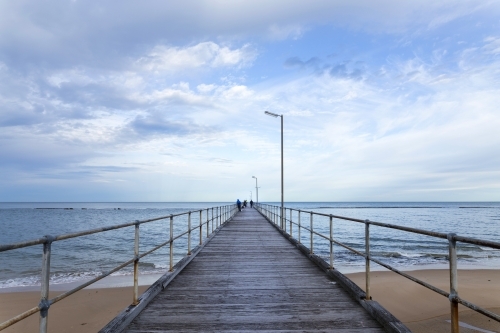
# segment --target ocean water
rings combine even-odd
[[[45,235],[57,235],[150,218],[225,205],[231,203],[0,203],[0,244],[8,244],[39,238]],[[500,202],[408,203],[340,203],[295,203],[285,203],[286,207],[413,227],[495,241],[500,241]],[[98,276],[132,257],[134,248],[134,227],[56,242],[52,244],[51,272],[51,284],[59,284],[83,281]],[[448,241],[440,239],[372,226],[370,230],[371,253],[375,257],[401,269],[438,268],[447,267]],[[40,285],[42,245],[32,247],[0,252],[0,288],[7,288]],[[458,244],[459,268],[500,268],[500,251],[474,245]],[[364,224],[334,219],[333,233],[336,240],[364,252]],[[169,239],[169,219],[141,225],[140,253],[144,252]],[[140,273],[145,275],[164,273],[170,264],[167,246],[142,259],[139,266]],[[344,273],[364,270],[364,259],[338,246],[334,246],[335,267]],[[314,236],[314,252],[327,259],[329,255],[329,243],[318,236]],[[187,235],[175,241],[174,256],[176,262],[187,253]],[[329,218],[313,216],[314,230],[329,235]],[[187,229],[187,215],[174,218],[174,236]],[[310,222],[310,214],[301,212],[301,223],[307,227]],[[310,234],[302,229],[301,241],[309,247]],[[113,275],[132,275],[131,266]],[[199,224],[199,213],[192,213],[192,226]],[[193,248],[199,241],[199,232],[192,232]],[[298,221],[298,212],[292,212],[292,221]],[[292,236],[297,237],[297,228],[293,225]],[[206,222],[206,210],[201,219]],[[206,238],[206,226],[202,236]]]

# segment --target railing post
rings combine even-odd
[[[199,213],[200,213],[199,220],[199,232],[200,236],[199,245],[202,245],[202,235],[203,237],[202,232],[202,210],[200,210]]]
[[[290,209],[290,224],[289,233],[292,238],[292,211],[294,210]]]
[[[369,226],[370,226],[369,220],[365,220],[365,256],[366,254],[365,261],[365,276],[366,288],[365,292],[366,296],[366,300],[370,300],[371,299],[370,292],[370,230]]]
[[[331,214],[329,218],[330,237],[330,270],[333,270],[333,217]]]
[[[280,217],[281,221],[281,226],[282,228],[285,232],[286,234],[286,208],[284,207],[280,209],[280,213],[281,215]]]
[[[298,210],[298,243],[301,243],[301,212],[302,211]]]
[[[211,211],[211,231],[213,234],[214,228],[214,210],[212,206]]]
[[[171,213],[170,218],[170,245],[170,250],[169,257],[170,255],[169,266],[169,270],[170,272],[173,271],[173,216]]]
[[[459,333],[458,303],[457,301],[458,293],[457,268],[457,257],[456,242],[455,238],[456,234],[450,232],[447,237],[449,244],[449,259],[450,281],[450,293],[449,297],[451,309],[451,333]]]
[[[210,225],[209,218],[209,210],[207,207],[206,212],[207,216],[206,227],[206,236],[208,239],[209,235],[209,223]]]
[[[133,301],[132,305],[137,306],[135,305],[139,304],[138,297],[139,297],[138,284],[139,268],[138,270],[139,262],[139,221],[136,221],[135,228],[135,232],[134,253],[135,258],[134,263],[134,284],[133,297]]]
[[[187,255],[191,255],[191,211],[189,211],[188,214],[188,251]]]
[[[281,211],[281,221],[283,225],[281,226],[286,233],[286,209],[284,206],[283,209]]]
[[[313,254],[313,214],[311,211],[310,216],[310,253]]]
[[[50,307],[49,298],[50,272],[51,246],[53,240],[53,236],[45,236],[46,241],[43,245],[42,267],[41,278],[41,297],[39,305],[40,309],[39,330],[40,333],[47,333],[48,319],[48,311]]]

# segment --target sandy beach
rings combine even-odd
[[[51,306],[49,313],[49,332],[56,333],[74,332],[75,333],[84,333],[97,332],[121,311],[126,307],[132,303],[133,291],[132,287],[120,287],[114,288],[84,289],[65,299]],[[25,292],[0,293],[0,319],[2,322],[35,306],[39,303],[40,292]],[[35,314],[30,317],[8,328],[4,332],[15,333],[38,332],[38,328],[39,314]],[[61,292],[50,292],[50,298],[57,296]],[[147,286],[140,286],[140,293],[144,292]]]
[[[414,332],[449,332],[449,300],[392,272],[373,272],[371,287],[372,297],[402,321]],[[122,310],[132,302],[132,287],[113,288],[85,289],[51,307],[49,315],[49,331],[53,333],[73,332],[78,333],[87,333],[96,332],[100,329]],[[460,270],[459,275],[459,293],[461,297],[497,313],[500,313],[500,270]],[[0,293],[0,318],[2,322],[38,304],[39,300],[39,292],[20,292]],[[466,309],[460,308],[460,321],[466,325],[461,328],[461,332],[500,332],[500,324]],[[420,270],[409,273],[444,290],[449,290],[448,270]],[[4,331],[11,333],[34,332],[38,330],[38,313],[28,319],[12,326]],[[347,275],[364,289],[364,273],[354,273]],[[56,291],[51,293],[51,298],[61,292]],[[140,286],[142,293],[148,286]],[[469,327],[476,327],[482,330],[473,330]]]
[[[450,326],[450,304],[448,299],[393,272],[382,271],[380,272],[372,272],[371,279],[371,291],[372,299],[377,301],[404,323],[414,332],[450,332]],[[459,270],[458,277],[458,290],[460,297],[495,313],[500,313],[500,270]],[[459,310],[459,319],[462,323],[461,332],[500,332],[500,324],[480,314],[474,312],[460,305]],[[411,275],[444,290],[449,292],[449,270],[419,270],[407,272]],[[346,275],[364,290],[365,286],[365,273],[355,273]],[[473,330],[465,325],[476,327],[483,330]]]

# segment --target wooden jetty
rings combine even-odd
[[[255,331],[278,332],[288,331],[305,332],[410,332],[407,328],[375,302],[358,299],[364,294],[353,285],[348,292],[344,289],[350,282],[336,278],[342,275],[334,270],[335,274],[330,274],[310,260],[297,246],[281,235],[278,229],[254,209],[246,208],[222,227],[176,276],[162,284],[161,290],[136,317],[132,305],[100,332],[147,332],[251,332]],[[124,328],[119,326],[120,321],[130,323]],[[133,320],[128,315],[135,316]]]

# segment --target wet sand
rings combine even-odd
[[[371,279],[371,296],[403,322],[414,332],[449,332],[450,306],[448,299],[391,272],[373,272]],[[132,287],[113,288],[85,289],[52,306],[49,313],[49,331],[53,333],[66,332],[85,333],[96,332],[132,302]],[[500,314],[500,270],[460,270],[459,275],[459,294],[462,298]],[[39,291],[0,293],[0,321],[2,322],[38,304],[39,300]],[[467,326],[461,326],[461,332],[500,332],[500,324],[481,315],[472,312],[460,306],[460,321]],[[449,278],[447,270],[421,270],[408,272],[412,275],[446,291],[449,291]],[[8,328],[4,333],[38,332],[38,313],[29,318]],[[364,289],[364,273],[354,273],[346,275]],[[60,291],[51,292],[51,297],[58,295]],[[148,286],[140,286],[141,294]],[[469,327],[475,327],[481,330],[474,330]]]

